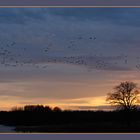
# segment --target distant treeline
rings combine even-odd
[[[55,107],[53,108],[49,106],[37,105],[26,105],[23,107],[14,107],[10,110],[14,112],[17,111],[25,111],[38,112],[60,112],[63,110],[59,107]]]

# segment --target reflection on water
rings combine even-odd
[[[16,128],[14,127],[8,126],[0,125],[0,133],[10,133],[14,132],[13,133],[17,131],[13,130]]]

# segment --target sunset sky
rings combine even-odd
[[[135,82],[140,86],[140,20],[140,8],[1,8],[0,11],[0,110],[9,109],[14,106],[23,106],[27,104],[41,104],[53,106],[59,106],[65,109],[108,109],[108,105],[105,100],[107,93],[112,91],[113,87],[120,83],[120,82],[129,80]]]

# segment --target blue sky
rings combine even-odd
[[[25,104],[48,104],[61,106],[65,108],[70,106],[106,106],[105,99],[106,94],[112,90],[113,86],[122,81],[130,80],[139,83],[140,57],[139,55],[140,51],[140,21],[139,17],[140,13],[140,8],[0,8],[0,57],[0,77],[1,75],[0,84],[0,99],[2,100],[1,104],[2,108],[9,108],[13,106],[21,106]]]

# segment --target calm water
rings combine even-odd
[[[16,128],[14,127],[8,126],[0,125],[0,133],[10,133],[14,132],[13,133],[17,131],[13,130]]]

